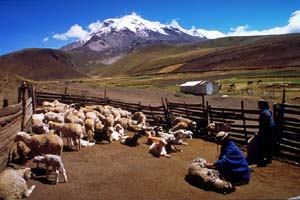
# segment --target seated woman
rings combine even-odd
[[[216,138],[219,144],[221,144],[221,149],[220,153],[219,158],[216,162],[212,163],[206,163],[206,167],[210,168],[214,167],[219,171],[220,175],[220,177],[223,177],[226,181],[230,181],[233,185],[240,185],[247,184],[250,180],[250,175],[251,171],[246,160],[244,156],[240,150],[230,138],[228,135],[228,132],[220,131],[216,136]]]

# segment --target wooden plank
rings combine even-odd
[[[283,126],[283,132],[288,131],[289,132],[300,133],[300,127],[293,127],[287,126]]]
[[[0,119],[0,124],[4,124],[13,120],[22,114],[22,110],[18,111],[18,112],[8,116],[2,117]]]
[[[300,115],[300,111],[288,109],[284,109],[284,113],[287,114],[289,114]]]
[[[300,109],[300,105],[292,104],[285,103],[286,104],[282,104],[285,106],[283,107],[292,108]]]
[[[298,123],[300,123],[300,118],[299,117],[293,118],[295,117],[287,117],[285,115],[283,120],[284,122],[287,121]]]
[[[22,103],[17,104],[13,105],[0,109],[0,118],[10,115],[14,114],[20,111],[21,109],[22,111]]]

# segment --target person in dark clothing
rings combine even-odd
[[[261,111],[261,112],[259,116],[259,123],[258,140],[259,156],[258,161],[258,165],[259,167],[263,167],[270,163],[271,163],[274,140],[273,137],[274,139],[275,133],[274,135],[275,130],[274,126],[275,126],[272,113],[269,109],[269,104],[265,100],[261,100],[258,102],[258,106]]]
[[[216,136],[218,143],[221,144],[221,149],[219,157],[217,161],[213,163],[208,163],[207,162],[206,167],[211,168],[216,168],[219,172],[221,177],[223,177],[226,181],[230,181],[233,185],[239,185],[248,184],[250,180],[251,172],[251,171],[246,160],[244,156],[240,150],[236,145],[230,138],[228,135],[228,132],[220,131]]]

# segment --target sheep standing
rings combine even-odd
[[[81,147],[80,142],[80,140],[83,135],[83,128],[80,124],[74,123],[62,123],[50,122],[49,124],[50,128],[61,132],[63,137],[67,137],[68,139],[68,145],[71,147],[74,140],[76,144],[77,151],[79,151]]]
[[[188,175],[187,177],[189,181],[191,183],[201,187],[223,193],[229,193],[234,191],[235,187],[229,182],[220,179],[218,171],[213,169],[209,169],[205,167],[206,160],[202,158],[196,158],[198,159],[194,159],[189,167],[188,171]]]
[[[61,155],[63,148],[63,140],[58,136],[54,134],[50,133],[39,135],[30,135],[25,132],[18,132],[16,138],[15,137],[15,142],[22,141],[29,147],[31,151],[34,156],[36,155],[47,154]]]
[[[49,175],[49,167],[52,167],[52,169],[55,173],[55,179],[56,185],[59,181],[59,173],[63,174],[64,180],[64,182],[67,182],[67,178],[66,171],[63,164],[60,156],[49,154],[45,154],[47,155],[39,156],[35,156],[33,160],[35,162],[37,162],[37,166],[39,166],[39,163],[45,163],[46,169],[46,176],[48,179]]]
[[[17,170],[13,169],[6,169],[2,172],[0,174],[0,199],[3,200],[19,200],[23,198],[21,197],[29,197],[30,195],[33,191],[36,185],[32,185],[29,189],[26,180],[28,179],[31,172],[31,168],[25,168],[25,169],[21,169]]]

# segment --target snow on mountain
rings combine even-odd
[[[73,50],[82,47],[86,47],[93,51],[102,52],[123,52],[134,48],[139,45],[158,43],[164,42],[181,43],[201,41],[206,39],[204,35],[199,32],[194,28],[187,30],[183,28],[174,20],[169,24],[162,24],[159,22],[155,22],[146,20],[134,13],[127,15],[120,18],[112,18],[102,21],[98,21],[89,25],[90,32],[85,39],[66,45],[61,49],[68,50]]]

